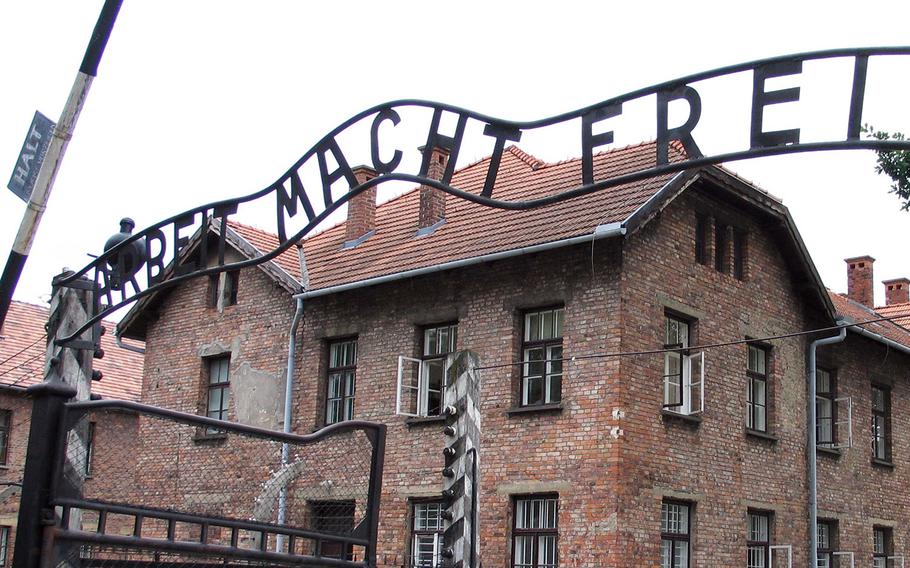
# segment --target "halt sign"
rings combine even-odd
[[[7,186],[11,191],[24,201],[28,202],[51,138],[55,123],[40,113],[36,111]]]

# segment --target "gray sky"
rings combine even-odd
[[[380,102],[403,98],[420,98],[449,103],[504,119],[529,120],[558,114],[675,77],[764,57],[830,48],[907,44],[910,2],[879,2],[860,9],[855,2],[674,3],[538,2],[274,2],[126,0],[62,167],[15,298],[36,303],[48,297],[51,277],[63,267],[81,268],[117,228],[120,217],[132,216],[140,229],[183,210],[218,199],[249,194],[270,184],[328,131],[357,112]],[[727,166],[783,200],[790,209],[825,283],[837,292],[846,290],[845,257],[869,254],[876,258],[876,301],[885,302],[880,280],[910,275],[907,241],[910,216],[887,191],[890,180],[874,173],[874,154],[866,151],[793,155],[734,163]],[[0,50],[5,78],[0,105],[0,175],[5,186],[35,109],[57,121],[102,4],[100,0],[31,0],[0,4]],[[843,138],[851,63],[835,63],[805,67],[803,75],[773,87],[802,86],[802,101],[769,115],[766,129],[801,126],[804,140]],[[697,86],[705,108],[695,135],[706,154],[748,146],[749,75]],[[910,56],[871,66],[864,119],[883,129],[910,131],[906,97],[910,83]],[[558,130],[525,137],[519,146],[546,161],[579,156],[578,136]],[[653,138],[653,100],[629,106],[616,126],[616,147]],[[0,248],[5,263],[25,205],[5,188],[0,194]],[[489,153],[493,145],[469,140],[458,163],[468,163]],[[272,220],[251,216],[238,219],[274,231]],[[416,150],[403,135],[398,146],[416,160]]]

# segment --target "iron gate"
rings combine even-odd
[[[361,420],[332,425],[309,435],[293,435],[125,401],[103,400],[64,403],[66,386],[44,384],[35,389],[35,415],[47,418],[32,421],[15,555],[15,567],[150,567],[307,565],[368,568],[375,566],[379,504],[386,426]],[[95,423],[135,429],[123,436],[134,441],[130,447],[112,448],[105,443],[106,459],[93,459],[91,438]],[[41,536],[28,540],[30,526]]]

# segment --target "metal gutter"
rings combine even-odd
[[[910,355],[910,347],[870,331],[860,326],[849,326],[849,331],[853,332],[884,344],[889,347]]]
[[[626,234],[625,222],[618,222],[599,226],[590,234],[494,253],[429,266],[362,280],[345,284],[304,292],[294,295],[297,300],[319,297],[347,291],[406,279],[500,260],[594,241]]]
[[[146,350],[143,348],[137,347],[122,343],[122,338],[116,330],[114,334],[115,340],[116,345],[121,348],[128,351],[140,354],[145,354]]]

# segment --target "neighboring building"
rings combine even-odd
[[[26,396],[25,389],[42,381],[45,375],[45,356],[47,348],[45,329],[49,316],[47,307],[13,301],[0,333],[0,568],[11,563],[19,506],[19,498],[31,420],[32,402]],[[86,489],[104,491],[98,484],[113,481],[107,471],[118,470],[133,459],[132,450],[137,430],[137,417],[123,414],[108,415],[107,420],[90,422],[90,458],[86,464]],[[95,360],[94,367],[102,372],[102,379],[92,383],[92,393],[98,397],[139,401],[142,355],[116,346],[112,333],[102,335],[101,345],[105,353],[103,359]],[[114,323],[104,322],[109,332],[113,331]],[[134,348],[141,348],[140,344],[130,342]]]
[[[838,315],[857,322],[879,317],[871,308],[825,290],[787,210],[779,201],[728,171],[714,166],[632,183],[535,210],[503,212],[447,196],[425,186],[376,207],[374,190],[349,202],[348,221],[305,240],[299,254],[288,250],[270,263],[211,279],[197,279],[141,300],[117,327],[123,337],[146,341],[142,402],[275,429],[287,418],[283,416],[288,340],[298,297],[303,305],[303,319],[296,337],[292,431],[306,433],[354,417],[389,424],[380,522],[380,566],[432,566],[439,551],[442,436],[439,416],[441,358],[455,350],[474,350],[482,362],[482,553],[485,566],[777,566],[791,545],[794,565],[806,565],[808,528],[806,350],[810,340],[833,332],[762,340],[790,333],[833,326]],[[888,321],[851,329],[847,341],[819,350],[819,548],[829,567],[838,552],[854,552],[858,566],[900,555],[910,545],[910,430],[897,418],[910,412],[910,331]],[[192,465],[219,451],[249,465],[248,445],[208,432],[142,448],[136,487],[169,506],[228,516],[241,496],[225,486],[187,495],[181,489],[180,479],[200,486],[203,474]],[[515,200],[536,198],[579,185],[579,159],[549,165],[512,146],[503,155],[496,188],[497,198]],[[597,179],[619,174],[654,162],[654,144],[643,144],[594,155]],[[293,495],[291,517],[316,519],[313,522],[348,522],[356,503]],[[275,247],[276,238],[268,233],[232,222],[226,231],[232,259],[252,258]],[[410,401],[410,409],[420,417],[395,415],[400,355],[415,361],[429,378]],[[489,158],[456,171],[453,185],[480,192],[489,167]],[[851,298],[854,285],[870,285],[872,268],[861,274],[851,268]],[[446,152],[435,150],[432,162],[437,176],[446,166]],[[138,443],[156,435],[144,423]],[[336,515],[324,521],[322,512],[329,503]],[[359,179],[375,174],[356,168]]]

